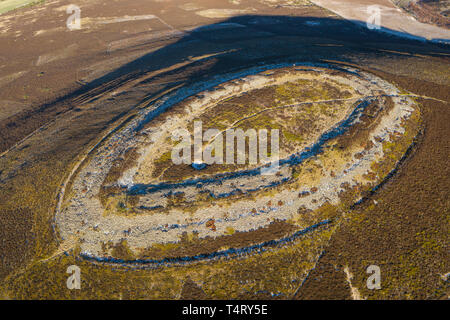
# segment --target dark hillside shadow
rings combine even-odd
[[[219,54],[211,58],[208,67],[204,65],[189,76],[189,80],[182,83],[173,82],[161,87],[160,93],[176,85],[184,85],[212,75],[262,64],[282,62],[334,60],[352,62],[355,57],[373,58],[377,59],[393,55],[397,50],[407,55],[430,55],[448,58],[450,54],[450,45],[414,40],[409,34],[393,33],[386,29],[382,32],[368,29],[363,22],[331,18],[276,16],[242,15],[227,19],[221,22],[203,26],[187,31],[167,30],[159,35],[151,34],[148,40],[121,50],[128,52],[147,49],[152,52],[84,85],[78,89],[52,102],[40,106],[30,111],[18,114],[0,124],[0,152],[7,150],[17,142],[59,114],[113,90],[129,80],[136,79],[147,73],[190,61],[190,57],[198,57]],[[153,91],[143,101],[155,95]],[[159,50],[152,51],[152,48],[162,46]]]
[[[369,55],[376,57],[393,54],[385,51],[397,51],[412,55],[421,54],[450,55],[450,46],[443,43],[432,43],[411,35],[383,28],[379,31],[366,29],[365,22],[330,18],[244,15],[231,18],[218,23],[204,26],[183,33],[175,31],[164,34],[161,38],[155,38],[126,50],[142,49],[160,41],[175,39],[175,42],[131,62],[91,82],[64,98],[75,98],[93,91],[95,95],[115,88],[123,82],[140,76],[146,73],[162,69],[186,61],[193,56],[204,56],[226,51],[230,52],[214,57],[214,63],[209,70],[202,69],[196,76],[204,77],[222,70],[232,70],[265,63],[271,63],[288,60],[307,61],[334,60],[351,62],[350,56],[359,55]]]

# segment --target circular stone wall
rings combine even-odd
[[[326,225],[382,182],[390,174],[412,143],[419,130],[420,113],[413,99],[379,77],[352,68],[313,63],[289,65],[270,65],[224,75],[181,89],[154,102],[95,149],[72,178],[71,190],[62,190],[55,221],[62,240],[79,241],[82,257],[99,261],[152,264],[186,263],[190,261],[253,253],[286,245],[302,235]],[[206,149],[231,131],[279,130],[279,167],[269,175],[265,170],[270,161],[253,163],[246,154],[244,163],[215,163],[198,167],[187,164],[174,164],[171,153],[178,144],[171,138],[174,132],[186,130],[193,135],[194,125],[202,124],[202,133],[214,128],[217,134],[205,140],[202,147]]]

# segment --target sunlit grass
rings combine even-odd
[[[26,6],[31,5],[43,3],[46,1],[44,0],[0,0],[0,14],[2,14],[15,9]]]

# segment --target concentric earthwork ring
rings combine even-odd
[[[403,156],[417,134],[420,112],[412,98],[381,78],[353,68],[320,63],[299,63],[262,66],[219,76],[180,89],[157,100],[99,145],[73,177],[71,187],[56,215],[56,223],[62,240],[78,241],[83,258],[101,262],[129,264],[162,265],[249,255],[255,252],[276,251],[289,246],[305,234],[327,230],[348,208],[385,179]],[[193,132],[193,125],[200,122],[204,133],[208,129],[217,129],[218,134],[205,140],[205,145],[212,144],[231,130],[279,130],[280,160],[278,170],[271,175],[261,175],[264,164],[212,164],[198,171],[189,164],[173,164],[172,151],[177,145],[172,138],[173,131],[184,129]]]

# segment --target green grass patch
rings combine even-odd
[[[23,7],[30,6],[38,4],[41,4],[45,2],[45,0],[0,0],[0,14],[3,14],[10,11]]]

